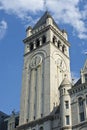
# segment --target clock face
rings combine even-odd
[[[61,58],[63,57],[58,56],[57,62],[57,66],[62,70],[65,71],[66,69],[66,65],[63,59]]]
[[[33,70],[33,68],[37,68],[42,62],[42,57],[39,55],[35,55],[31,60],[30,66]]]

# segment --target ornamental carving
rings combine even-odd
[[[42,61],[42,57],[40,55],[36,55],[31,59],[30,66],[32,69],[36,68],[41,65]]]

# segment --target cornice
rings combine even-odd
[[[47,121],[51,121],[57,119],[59,119],[59,115],[50,115],[45,117],[44,117],[30,122],[17,127],[17,130],[20,130],[25,129],[31,127],[33,127],[38,124],[38,125],[43,123]]]

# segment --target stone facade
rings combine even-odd
[[[0,130],[7,130],[7,122],[4,121],[5,119],[6,118],[9,116],[1,111],[0,112]]]
[[[87,60],[86,62],[83,69],[81,71],[81,78],[73,87],[71,83],[70,64],[69,49],[70,45],[68,41],[68,37],[66,32],[64,31],[66,30],[60,30],[51,15],[47,12],[46,12],[35,25],[33,28],[29,26],[26,31],[27,34],[25,39],[24,40],[25,49],[24,54],[24,60],[23,75],[22,84],[21,103],[20,116],[19,125],[16,130],[86,130],[87,128],[87,91]]]
[[[69,43],[67,40],[67,36],[64,31],[59,30],[57,26],[54,22],[53,18],[46,12],[44,15],[35,26],[32,30],[30,27],[27,30],[27,36],[24,40],[25,48],[24,61],[23,76],[22,91],[21,104],[20,121],[20,125],[25,124],[23,123],[29,122],[34,120],[39,119],[42,117],[48,116],[52,112],[54,107],[58,106],[60,102],[59,99],[58,87],[59,87],[61,83],[65,76],[67,76],[70,81],[70,70],[69,51]]]
[[[81,77],[78,81],[73,87],[72,85],[72,89],[69,90],[69,92],[71,100],[71,104],[72,118],[72,129],[75,130],[86,130],[87,128],[87,81],[85,75],[86,77],[87,71],[87,59],[84,65],[83,69],[81,69]]]
[[[15,129],[19,124],[19,113],[12,112],[12,113],[9,117],[4,120],[4,122],[7,122],[7,129],[5,130],[15,130]]]
[[[15,113],[14,110],[11,115],[8,115],[0,111],[0,130],[16,130],[16,128],[19,124],[19,113]]]

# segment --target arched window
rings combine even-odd
[[[30,51],[32,51],[34,46],[33,43],[30,43]]]
[[[55,36],[53,36],[53,41],[54,45],[56,41],[57,40]]]
[[[58,40],[57,47],[60,48],[61,42],[62,41]]]
[[[84,98],[80,97],[78,98],[79,108],[80,106],[83,107],[83,102],[84,104],[83,99]]]
[[[40,130],[43,130],[43,127],[41,125]]]
[[[36,41],[36,47],[39,47],[40,46],[40,42],[38,38]]]
[[[62,47],[62,52],[65,53],[65,48],[66,48],[64,44]]]
[[[45,34],[42,38],[42,44],[46,43],[46,37]]]
[[[85,120],[84,109],[84,101],[82,97],[79,97],[78,99],[79,111],[79,116],[80,122],[84,121]]]

